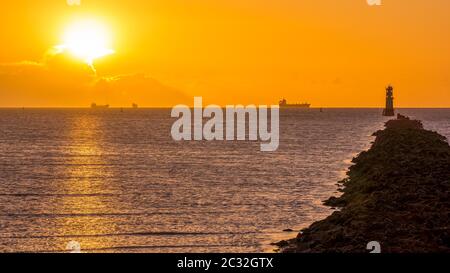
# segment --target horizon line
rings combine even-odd
[[[0,106],[0,109],[92,109],[91,107],[89,106]],[[329,106],[331,107],[323,106],[318,107],[301,108],[297,108],[302,110],[315,109],[384,109],[384,107],[364,106]],[[97,110],[120,109],[131,109],[135,110],[140,109],[170,109],[176,106],[144,106],[135,108],[128,106],[110,106],[109,108],[101,109],[94,109],[92,110]],[[433,106],[429,107],[408,106],[406,107],[396,107],[393,109],[450,109],[450,106],[434,107]],[[191,108],[194,108],[194,106],[186,105]],[[220,106],[221,108],[225,108],[227,106]],[[298,109],[296,108],[285,108],[288,109]],[[239,105],[238,103],[233,105]],[[270,104],[266,106],[271,106]]]

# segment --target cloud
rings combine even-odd
[[[190,101],[184,93],[172,87],[166,85],[153,78],[141,73],[136,74],[131,74],[100,78],[96,83],[95,88],[98,95],[106,93],[108,102],[115,104],[123,104],[130,105],[133,103],[137,103],[140,105],[150,106],[171,107],[177,104],[188,104]]]
[[[106,77],[98,77],[93,68],[84,62],[75,60],[65,52],[49,51],[40,62],[27,61],[0,64],[0,107],[80,107],[89,106],[93,101],[102,104],[107,103],[113,106],[128,106],[135,102],[141,106],[155,107],[160,106],[171,106],[181,103],[187,103],[188,100],[184,93],[143,74],[114,75]]]

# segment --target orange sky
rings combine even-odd
[[[108,103],[114,106],[128,106],[135,102],[142,106],[172,106],[178,103],[192,103],[194,95],[203,95],[205,104],[275,104],[283,96],[290,101],[309,102],[316,107],[381,107],[384,102],[384,86],[391,83],[395,86],[396,107],[450,107],[450,0],[383,0],[383,6],[369,6],[365,0],[163,0],[139,1],[81,0],[81,6],[68,6],[65,0],[2,1],[0,15],[0,107],[66,107],[89,106],[91,102]],[[82,61],[66,54],[54,54],[49,50],[60,43],[65,30],[70,23],[86,19],[100,21],[110,29],[114,54],[95,60],[95,72]]]

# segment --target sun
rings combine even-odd
[[[114,53],[115,52],[111,47],[111,39],[108,31],[106,27],[98,22],[90,20],[75,22],[66,29],[63,36],[63,44],[58,46],[59,49],[67,51],[74,56],[83,60],[90,65],[93,65],[94,60]]]

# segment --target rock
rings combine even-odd
[[[283,240],[275,243],[271,243],[271,245],[273,245],[277,246],[281,248],[281,247],[285,247],[289,245],[289,243],[285,240]]]
[[[331,197],[323,203],[334,208],[340,208],[325,219],[314,223],[297,235],[296,239],[277,243],[282,252],[338,252],[367,253],[366,244],[377,239],[384,253],[422,252],[450,252],[450,218],[450,147],[445,138],[439,134],[424,129],[421,122],[401,116],[396,120],[387,121],[385,129],[373,134],[377,137],[369,150],[361,153],[353,160],[355,164],[349,168],[348,177],[340,182],[342,194],[340,197]]]

